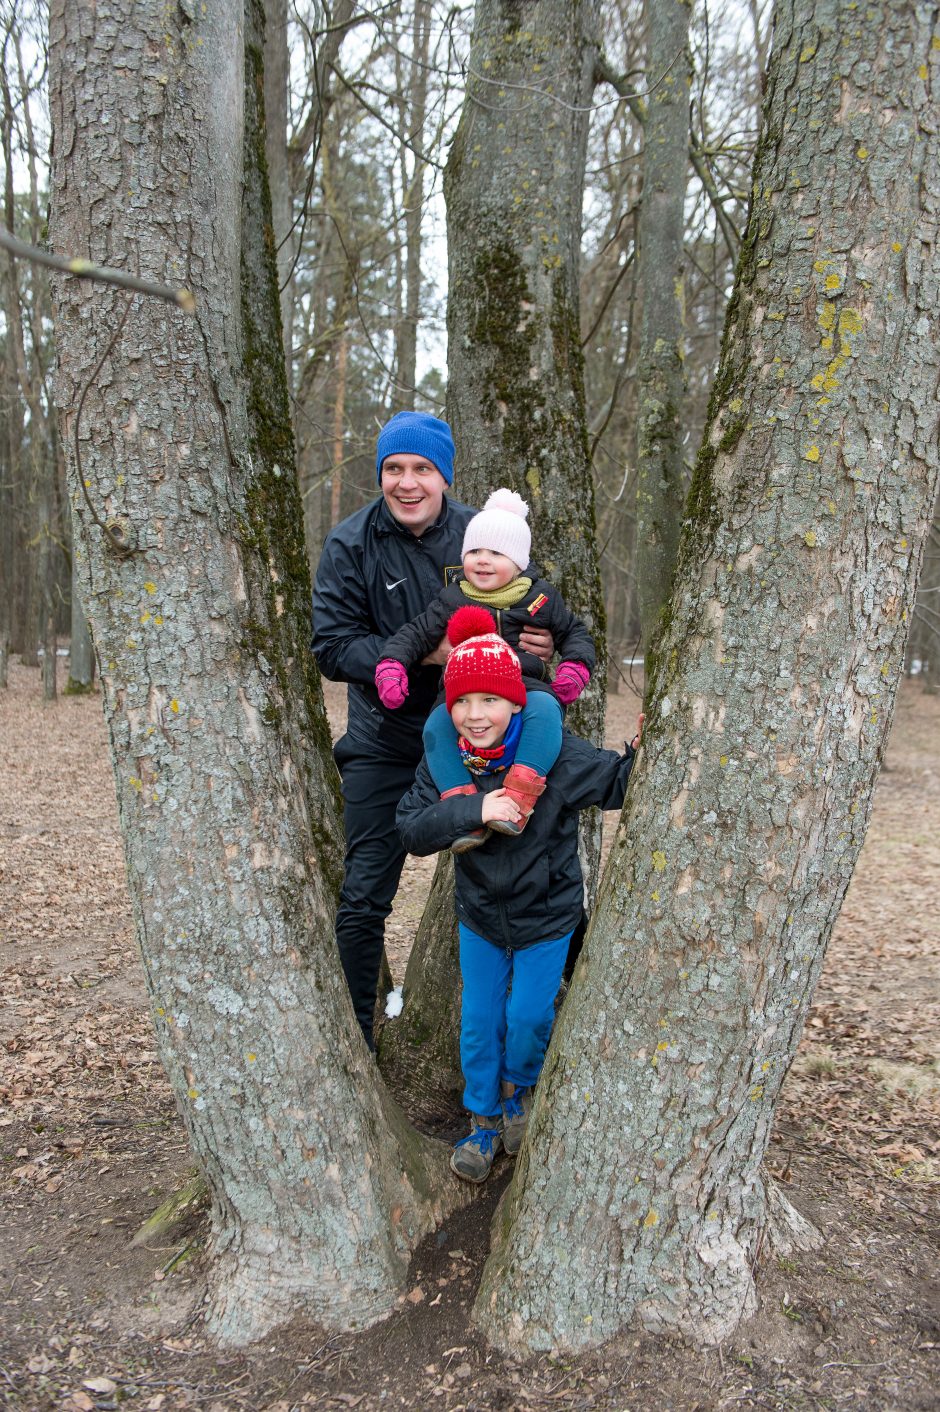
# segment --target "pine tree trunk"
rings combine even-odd
[[[678,546],[684,491],[682,443],[685,395],[684,356],[684,215],[689,143],[688,104],[691,77],[688,38],[692,0],[647,0],[647,72],[650,90],[644,121],[643,189],[639,223],[639,276],[642,310],[638,375],[636,571],[644,652],[653,641],[660,614],[669,597]]]
[[[209,1326],[226,1342],[243,1342],[300,1312],[335,1330],[368,1324],[388,1312],[404,1284],[411,1248],[458,1195],[446,1171],[446,1150],[412,1133],[378,1079],[355,1022],[332,937],[341,861],[338,790],[316,669],[307,651],[309,584],[294,466],[263,155],[261,2],[233,0],[168,12],[157,0],[54,0],[50,16],[50,87],[55,136],[52,191],[55,247],[193,287],[196,318],[136,299],[85,405],[80,434],[83,473],[99,517],[119,526],[130,551],[116,554],[77,494],[76,465],[68,467],[80,525],[83,589],[98,647],[130,891],[160,1050],[212,1196],[214,1243],[210,1275]],[[70,457],[79,389],[118,328],[127,296],[62,280],[57,291],[58,399]]]
[[[768,1212],[760,1168],[783,1078],[794,1055],[832,928],[864,838],[877,771],[891,719],[924,539],[938,484],[937,378],[940,372],[939,115],[928,85],[939,81],[933,7],[886,0],[867,24],[834,0],[786,0],[779,9],[765,124],[754,175],[753,198],[707,429],[693,484],[668,625],[655,660],[643,757],[620,825],[590,941],[590,966],[580,968],[552,1043],[524,1146],[477,1301],[476,1316],[494,1343],[519,1349],[580,1348],[607,1340],[632,1322],[707,1342],[720,1341],[755,1307],[753,1263]]]

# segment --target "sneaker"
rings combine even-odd
[[[530,767],[513,764],[505,776],[504,788],[507,795],[515,801],[521,810],[521,816],[518,822],[499,820],[492,820],[489,826],[494,831],[511,836],[517,836],[522,833],[538,799],[546,788],[546,778]]]
[[[450,846],[450,852],[458,855],[480,846],[485,842],[489,831],[485,829],[479,829],[458,837]]]
[[[504,1081],[501,1102],[503,1119],[502,1142],[506,1153],[514,1156],[519,1152],[526,1129],[532,1098],[531,1088],[519,1088]],[[514,1091],[508,1093],[508,1088]]]
[[[481,828],[470,831],[456,838],[450,846],[450,851],[455,854],[460,854],[480,846],[486,841],[488,830]],[[463,785],[452,788],[441,794],[441,801],[457,795],[472,795],[478,792],[475,783],[470,782]]]
[[[471,1131],[468,1136],[456,1143],[450,1161],[451,1168],[458,1177],[476,1183],[481,1183],[488,1177],[495,1157],[501,1148],[500,1117],[471,1114]]]

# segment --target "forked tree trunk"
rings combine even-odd
[[[496,486],[510,485],[529,501],[533,558],[594,632],[599,664],[588,690],[568,718],[574,729],[601,740],[606,696],[605,624],[596,548],[593,489],[587,443],[578,304],[581,215],[589,112],[596,50],[596,12],[590,0],[480,0],[476,8],[465,105],[445,173],[450,273],[448,315],[448,413],[455,435],[459,491],[466,503],[481,503]],[[449,1038],[438,1028],[448,1023],[435,988],[444,972],[459,976],[452,920],[411,959],[405,979],[406,1018],[394,1043],[427,1033],[429,1049],[416,1049],[410,1071],[421,1091],[429,1087],[434,1064],[444,1091],[456,1082],[448,1056],[456,1055],[459,1012],[454,1006]],[[594,810],[582,829],[582,848],[590,898],[596,883],[600,851],[600,819]]]
[[[636,571],[644,652],[653,640],[659,616],[669,597],[678,546],[684,493],[683,432],[685,407],[684,342],[684,217],[689,139],[688,109],[691,72],[688,39],[692,0],[646,0],[648,94],[644,125],[643,188],[639,224],[639,278],[642,306],[639,366],[638,370]]]
[[[940,114],[928,88],[939,80],[934,7],[885,0],[863,24],[837,0],[787,0],[779,8],[765,125],[754,173],[753,198],[704,444],[696,470],[669,619],[655,659],[644,752],[616,840],[590,940],[590,964],[580,968],[550,1049],[524,1145],[476,1305],[476,1317],[494,1343],[516,1349],[580,1348],[609,1339],[630,1323],[718,1342],[756,1307],[752,1267],[768,1208],[760,1169],[780,1087],[794,1054],[834,923],[865,834],[876,775],[890,724],[924,539],[938,480]]]
[[[332,938],[342,825],[316,668],[307,652],[309,590],[288,412],[263,153],[261,0],[226,0],[168,11],[158,0],[54,0],[50,13],[54,231],[57,248],[190,285],[199,301],[195,318],[136,301],[85,405],[81,435],[83,473],[99,517],[118,524],[131,552],[115,554],[77,496],[85,596],[98,646],[131,897],[161,1052],[212,1195],[214,1234],[209,1325],[226,1342],[244,1341],[299,1312],[337,1330],[366,1324],[387,1313],[403,1286],[410,1251],[455,1194],[444,1149],[412,1133],[379,1082],[355,1022]],[[60,415],[70,453],[79,388],[116,329],[126,296],[61,282],[57,310]]]

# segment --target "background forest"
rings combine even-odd
[[[447,259],[441,177],[465,92],[473,8],[416,3],[361,8],[342,0],[334,7],[270,4],[266,61],[267,157],[274,212],[290,392],[308,551],[313,567],[328,528],[373,496],[375,431],[394,410],[415,407],[443,414],[446,386]],[[601,5],[603,65],[593,103],[585,177],[580,300],[585,389],[610,661],[643,655],[637,581],[638,409],[643,394],[641,333],[645,297],[663,246],[652,229],[646,261],[640,242],[646,88],[664,77],[648,69],[642,2],[623,0]],[[681,344],[679,446],[684,492],[701,436],[747,204],[772,19],[770,0],[733,6],[692,6],[689,39],[688,161],[676,176],[684,184],[679,337]],[[10,653],[36,665],[38,647],[73,638],[73,687],[89,681],[92,656],[71,584],[71,529],[62,452],[51,407],[52,327],[47,271],[4,255],[0,328],[0,681]],[[46,239],[49,128],[46,100],[46,15],[41,3],[5,0],[2,37],[3,224],[32,245]],[[927,548],[908,662],[928,665],[940,646],[940,539],[935,525]],[[670,314],[647,295],[653,340]]]

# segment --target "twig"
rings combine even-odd
[[[191,291],[184,287],[175,288],[149,281],[114,268],[99,266],[81,257],[58,256],[21,240],[5,227],[0,226],[0,246],[12,255],[72,276],[109,284],[175,304],[185,312],[191,314],[195,311],[196,301]]]

